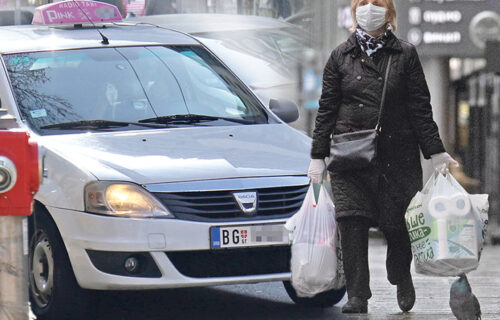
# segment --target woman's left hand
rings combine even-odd
[[[449,166],[459,167],[459,163],[450,156],[447,152],[442,152],[444,153],[440,153],[432,155],[431,156],[431,161],[433,166],[436,171],[443,173],[448,167]]]

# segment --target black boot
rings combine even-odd
[[[368,302],[366,299],[355,297],[350,297],[352,298],[348,298],[348,302],[342,307],[342,313],[367,313],[368,306]]]
[[[400,308],[403,312],[407,312],[411,310],[414,306],[416,297],[415,295],[415,291],[412,280],[411,276],[403,281],[397,284],[397,296],[398,304]]]

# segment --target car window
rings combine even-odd
[[[41,127],[59,123],[86,120],[103,120],[133,122],[149,118],[182,114],[197,114],[246,120],[247,123],[267,123],[267,114],[244,85],[204,49],[198,46],[150,46],[146,47],[129,47],[68,50],[49,52],[37,52],[3,55],[17,102],[23,117],[33,129],[43,134],[47,133]],[[214,121],[213,125],[222,124]]]

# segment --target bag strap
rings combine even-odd
[[[379,110],[379,114],[377,122],[376,128],[375,128],[378,133],[380,133],[382,129],[380,125],[381,120],[385,103],[385,99],[386,95],[388,78],[390,70],[392,58],[392,55],[389,55],[388,61],[385,73],[384,83],[383,85],[382,96]]]

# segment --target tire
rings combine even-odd
[[[290,281],[283,281],[284,286],[288,295],[294,303],[300,306],[316,308],[327,308],[331,307],[341,301],[344,296],[346,291],[345,287],[337,290],[333,289],[325,292],[320,293],[313,297],[309,298],[298,297],[297,294]]]
[[[89,296],[87,291],[79,287],[73,272],[64,244],[55,224],[47,211],[37,206],[37,210],[34,213],[36,222],[29,225],[33,226],[36,224],[37,227],[30,230],[31,237],[29,255],[29,292],[32,311],[36,315],[38,320],[56,320],[88,318],[87,308],[89,304]]]

